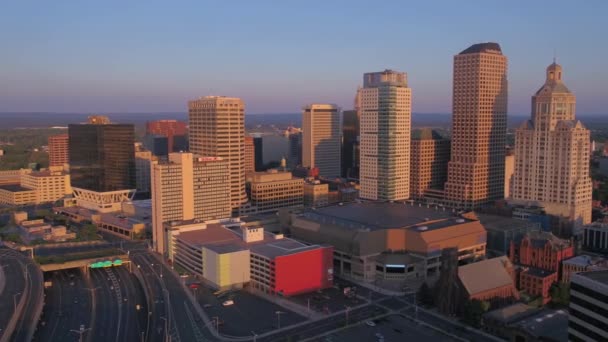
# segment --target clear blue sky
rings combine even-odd
[[[554,49],[564,69],[565,82],[578,97],[578,114],[608,114],[608,108],[608,36],[608,1],[360,1],[151,1],[73,1],[61,0],[45,1],[20,0],[0,2],[0,111],[93,112],[145,112],[186,111],[186,100],[209,94],[243,97],[249,113],[298,112],[303,104],[310,102],[333,102],[349,109],[363,73],[390,68],[407,72],[413,93],[413,111],[418,112],[451,112],[452,56],[475,42],[498,41],[509,59],[509,114],[529,114],[530,97],[544,81],[544,69],[551,63]]]

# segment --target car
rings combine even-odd
[[[203,308],[204,307],[205,308],[209,308],[213,306],[212,304],[204,304]]]
[[[376,325],[377,324],[372,321],[366,321],[365,324],[371,327],[375,327]]]
[[[385,337],[380,333],[376,333],[375,335],[378,339],[382,339]]]
[[[73,300],[74,304],[78,304],[79,303],[78,299],[74,299],[74,302]]]
[[[232,300],[227,300],[223,302],[222,305],[225,306],[229,306],[234,305],[234,301]]]
[[[200,284],[196,283],[193,283],[189,284],[189,287],[192,289],[198,289],[200,286]]]

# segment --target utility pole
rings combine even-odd
[[[253,334],[253,342],[256,342],[257,341],[257,337],[258,335],[253,331],[250,332]]]

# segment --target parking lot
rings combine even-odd
[[[374,323],[363,323],[355,325],[347,329],[315,339],[315,341],[326,342],[368,341],[384,342],[401,341],[409,340],[412,341],[456,341],[449,337],[437,332],[417,324],[399,315],[391,315],[380,319],[372,321]]]
[[[345,295],[343,289],[339,289],[337,285],[334,287],[288,298],[288,299],[304,307],[308,307],[310,304],[310,310],[326,314],[329,314],[334,312],[343,310],[347,307],[354,307],[365,303],[366,301],[360,299],[355,296],[350,298]],[[358,290],[358,287],[355,292],[355,294]]]
[[[235,291],[229,292],[219,295],[215,295],[213,290],[207,287],[201,285],[198,289],[193,290],[202,308],[212,320],[219,322],[219,333],[228,336],[251,336],[277,329],[279,325],[283,327],[306,320],[306,318],[301,316],[274,303],[245,291]],[[223,303],[228,300],[232,300],[235,304],[228,306],[224,306]]]

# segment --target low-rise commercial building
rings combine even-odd
[[[166,225],[166,229],[171,243],[169,256],[178,265],[197,275],[217,289],[225,289],[242,286],[248,283],[254,288],[270,294],[289,296],[330,287],[333,285],[333,271],[332,256],[333,250],[332,246],[309,245],[284,237],[280,234],[272,234],[265,232],[263,227],[249,227],[233,222],[216,222],[208,223],[188,221]],[[233,229],[227,228],[234,225]]]
[[[515,286],[515,273],[513,263],[505,256],[485,260],[458,267],[458,278],[462,294],[465,300],[474,300],[487,301],[494,304],[504,305],[519,299],[519,294]]]
[[[304,203],[304,207],[321,207],[329,205],[329,199],[328,195],[329,189],[329,184],[323,184],[318,180],[311,179],[307,179],[304,183],[303,187]]]
[[[13,206],[17,206],[35,204],[37,199],[36,192],[35,190],[23,187],[18,184],[7,184],[3,185],[0,185],[0,204],[5,204]]]
[[[553,284],[558,281],[558,272],[546,270],[534,267],[524,267],[520,271],[518,288],[533,297],[540,297],[542,300],[542,304],[546,304],[551,300],[550,289]]]
[[[477,216],[487,232],[487,252],[495,256],[508,255],[511,243],[514,241],[520,241],[526,234],[542,230],[539,223],[502,216],[478,213]]]
[[[568,314],[566,310],[560,309],[552,309],[532,307],[522,303],[516,303],[508,306],[490,311],[483,315],[483,326],[484,330],[493,335],[509,341],[533,342],[540,341],[567,341],[567,328]]]
[[[34,220],[27,220],[19,222],[19,229],[22,240],[26,243],[30,243],[37,240],[42,241],[61,242],[76,238],[76,234],[68,231],[66,227],[62,225],[56,226],[47,223],[42,219],[38,219]]]
[[[273,169],[265,172],[256,172],[247,174],[247,189],[252,207],[254,207],[254,212],[261,213],[274,212],[281,208],[288,208],[301,207],[303,204],[303,179],[292,176],[291,172],[280,171]]]
[[[368,281],[374,281],[376,277],[377,257],[386,252],[407,252],[412,255],[423,259],[425,265],[422,277],[433,277],[439,274],[441,262],[441,251],[445,248],[457,248],[459,263],[464,264],[483,258],[486,251],[486,231],[473,214],[458,215],[439,207],[424,207],[410,204],[396,203],[363,202],[338,205],[306,210],[292,214],[290,231],[294,238],[314,243],[328,243],[334,246],[334,261],[336,273]]]
[[[581,255],[562,261],[561,281],[565,283],[569,283],[570,279],[573,274],[582,272],[604,270],[608,270],[608,259],[598,256]]]
[[[146,223],[134,218],[123,215],[119,213],[104,213],[100,214],[95,214],[90,218],[100,231],[109,233],[116,236],[127,239],[132,239],[143,238],[146,230]]]
[[[561,239],[548,232],[531,232],[522,237],[520,241],[514,241],[511,243],[509,255],[512,262],[519,265],[533,267],[554,272],[560,271],[562,260],[570,258],[574,256],[574,248],[570,240]]]
[[[593,251],[602,252],[608,252],[608,223],[602,222],[595,222],[588,225],[582,226],[582,244],[585,249]]]
[[[608,335],[608,271],[594,271],[575,274],[571,277],[568,331],[568,339],[571,341],[605,341]]]

